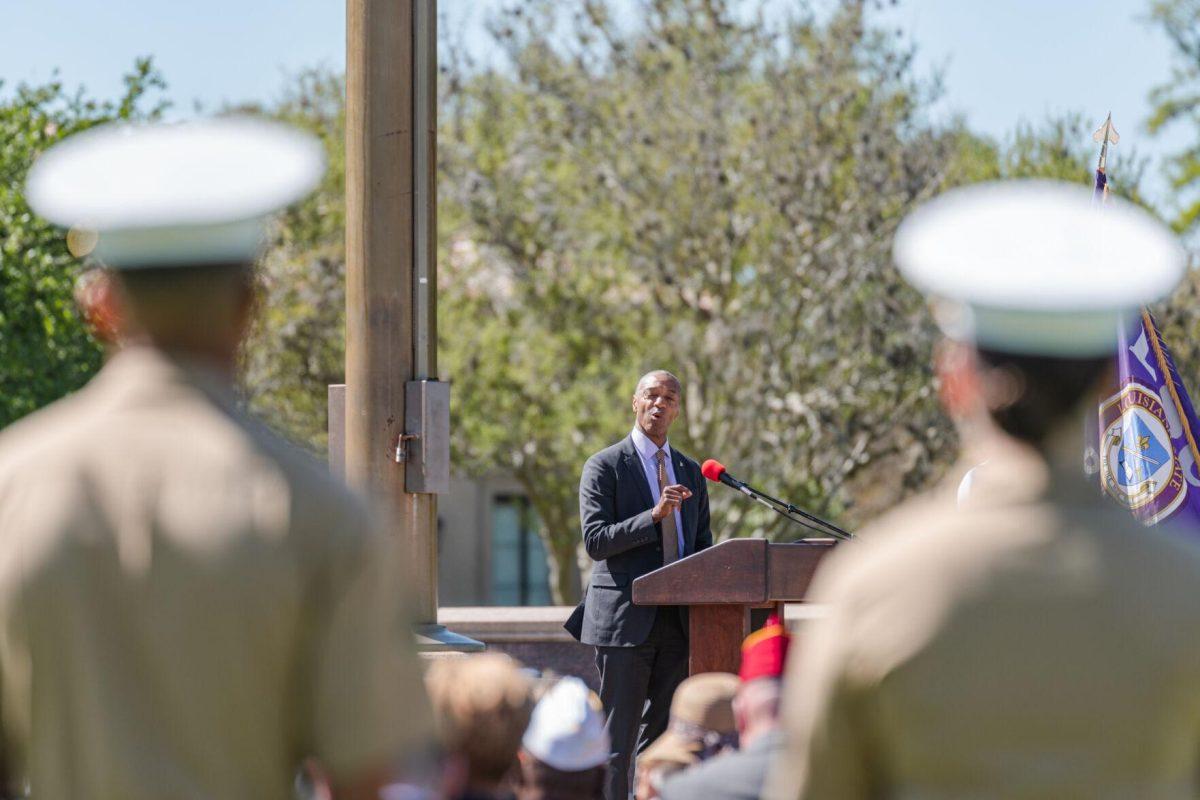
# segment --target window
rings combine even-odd
[[[549,577],[545,551],[536,529],[537,521],[528,498],[516,495],[496,495],[492,505],[491,598],[492,605],[550,605]]]

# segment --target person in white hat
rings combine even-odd
[[[877,521],[822,565],[810,595],[829,610],[807,633],[785,676],[785,727],[790,737],[768,778],[767,798],[969,797],[976,798],[1179,798],[1200,796],[1200,548],[1167,530],[1143,528],[1084,479],[1079,452],[1085,414],[1094,414],[1101,380],[1112,370],[1121,315],[1167,295],[1183,276],[1184,254],[1167,227],[1125,202],[1096,210],[1087,190],[1053,182],[1011,182],[952,191],[912,213],[897,232],[894,253],[903,275],[935,299],[937,317],[961,358],[944,360],[941,369],[970,400],[979,430],[989,429],[988,461],[960,509],[951,490],[922,497]]]
[[[308,193],[323,170],[320,148],[310,137],[268,121],[220,119],[177,125],[112,125],[83,132],[42,154],[30,173],[25,193],[33,210],[65,228],[87,229],[121,299],[120,348],[86,388],[0,432],[0,770],[8,792],[48,798],[290,798],[298,765],[316,762],[338,797],[373,797],[399,761],[425,744],[430,717],[408,628],[401,567],[393,544],[356,500],[317,464],[242,415],[232,390],[237,351],[252,316],[255,260],[269,215]]]
[[[561,679],[544,694],[535,707],[518,755],[520,770],[516,790],[518,800],[598,800],[602,797],[610,751],[610,742],[599,700],[579,678],[566,677]]]

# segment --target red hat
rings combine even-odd
[[[742,681],[746,682],[765,677],[778,678],[782,676],[787,653],[791,638],[787,632],[778,615],[772,613],[763,628],[750,634],[743,642],[741,664],[739,676]]]

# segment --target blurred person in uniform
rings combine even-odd
[[[411,635],[400,560],[393,541],[355,498],[319,465],[242,415],[233,392],[234,363],[253,311],[253,263],[263,240],[267,215],[304,196],[324,169],[318,143],[278,123],[229,118],[194,123],[101,126],[69,138],[40,156],[29,175],[26,195],[32,209],[63,227],[85,224],[99,235],[94,252],[121,293],[123,346],[85,388],[0,432],[0,773],[10,795],[28,786],[34,797],[137,800],[163,797],[290,798],[297,767],[317,763],[337,798],[374,797],[406,756],[425,744],[430,719]]]
[[[598,800],[602,797],[610,752],[610,743],[599,699],[578,677],[566,677],[557,681],[538,701],[518,752],[519,774],[516,784],[516,800]]]
[[[564,626],[578,641],[595,647],[601,699],[606,712],[613,750],[606,792],[607,800],[628,800],[633,759],[665,731],[672,695],[687,675],[688,629],[686,608],[634,605],[631,588],[636,578],[713,545],[706,482],[697,463],[669,445],[668,432],[682,408],[683,388],[677,376],[660,369],[641,376],[631,399],[636,421],[629,436],[590,457],[584,466],[579,489],[581,528],[586,552],[595,562],[583,600]]]
[[[426,678],[439,738],[445,757],[443,796],[451,800],[496,800],[513,797],[510,783],[517,764],[517,753],[534,709],[533,682],[514,659],[499,653],[449,657],[431,663]]]
[[[1087,190],[1058,183],[1025,181],[956,189],[914,212],[901,226],[895,241],[896,261],[908,280],[935,298],[935,315],[963,356],[941,364],[957,364],[956,391],[977,393],[961,405],[979,409],[978,428],[987,428],[987,462],[960,508],[951,490],[911,501],[862,531],[859,542],[842,545],[820,569],[810,595],[830,612],[814,623],[788,668],[784,707],[788,744],[772,765],[767,798],[969,797],[974,798],[1191,798],[1200,795],[1200,547],[1166,524],[1146,529],[1084,478],[1079,446],[1085,414],[1096,414],[1100,383],[1111,375],[1121,316],[1170,293],[1183,275],[1184,253],[1170,232],[1150,215],[1124,202],[1096,209]]]
[[[675,737],[662,736],[637,758],[635,793],[635,800],[655,800],[661,797],[660,793],[666,780],[671,776],[699,762],[696,750]]]
[[[738,689],[738,677],[729,673],[711,672],[691,676],[681,683],[672,700],[667,730],[638,757],[637,766],[640,771],[657,762],[675,763],[680,760],[680,754],[688,754],[687,767],[699,763],[736,747],[737,733],[732,703]]]
[[[760,797],[770,761],[783,745],[783,733],[780,722],[781,680],[790,638],[778,616],[772,615],[763,628],[749,635],[743,643],[738,688],[731,704],[738,733],[738,750],[725,753],[668,777],[659,792],[663,800],[687,800],[691,798],[705,798],[709,800],[756,800]]]

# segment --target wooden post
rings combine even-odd
[[[346,143],[346,305],[345,475],[350,484],[392,507],[415,584],[412,592],[427,647],[435,648],[447,644],[437,623],[437,498],[434,494],[406,492],[405,465],[396,459],[405,424],[405,383],[436,376],[436,196],[435,192],[436,68],[435,0],[347,0]],[[469,639],[456,643],[474,649],[482,646]]]
[[[745,605],[723,604],[694,605],[689,608],[689,676],[705,672],[738,672],[740,661],[740,647],[751,631],[750,607]]]

